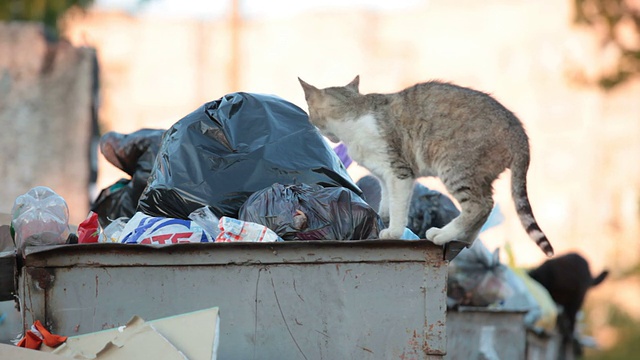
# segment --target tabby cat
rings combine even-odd
[[[387,94],[359,94],[359,76],[345,86],[319,89],[299,79],[304,91],[309,111],[309,120],[332,141],[345,143],[352,158],[382,180],[382,193],[379,213],[390,225],[379,234],[381,239],[399,239],[406,226],[410,200],[415,179],[422,176],[438,176],[460,205],[462,214],[442,228],[429,228],[424,236],[439,246],[454,240],[472,244],[494,205],[492,183],[507,167],[511,169],[512,194],[520,220],[529,235],[548,256],[553,256],[552,246],[536,222],[527,196],[526,177],[529,164],[529,149],[528,138],[518,118],[488,94],[448,83],[433,81],[418,84],[397,93]]]

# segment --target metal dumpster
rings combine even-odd
[[[448,351],[446,359],[495,359],[526,360],[526,330],[523,319],[525,312],[491,310],[487,308],[462,307],[456,311],[449,311],[447,315],[448,326],[447,330],[448,344]]]
[[[569,352],[561,356],[561,336],[556,332],[544,335],[539,335],[527,329],[524,322],[525,311],[509,311],[489,308],[467,307],[460,307],[459,309],[447,311],[447,345],[448,349],[445,359],[489,359],[530,360],[554,360],[558,359],[573,360],[573,355]]]
[[[110,244],[73,245],[28,248],[19,273],[17,284],[24,326],[28,327],[36,320],[41,320],[55,333],[71,336],[124,325],[134,314],[149,320],[215,306],[219,307],[221,317],[219,359],[441,359],[446,351],[446,294],[447,262],[443,256],[443,248],[426,241],[374,240],[341,242],[335,241],[262,243],[185,244],[161,246]]]

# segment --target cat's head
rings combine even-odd
[[[319,129],[321,133],[334,142],[340,142],[339,137],[334,133],[333,126],[336,122],[344,121],[350,114],[351,105],[350,103],[353,98],[359,96],[359,75],[355,79],[345,86],[339,87],[331,87],[323,89],[319,89],[298,78],[305,94],[305,98],[308,104],[309,118],[310,122]]]

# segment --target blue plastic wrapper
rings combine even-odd
[[[138,210],[149,215],[187,219],[190,213],[203,206],[209,206],[216,216],[238,217],[239,209],[250,195],[275,183],[286,184],[316,184],[326,187],[346,187],[360,196],[361,192],[351,179],[337,156],[310,122],[306,113],[295,105],[275,96],[246,93],[233,93],[205,104],[173,125],[165,134],[147,186],[139,201]]]

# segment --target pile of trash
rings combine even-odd
[[[87,218],[78,226],[77,235],[71,233],[68,223],[69,212],[65,201],[50,188],[38,187],[17,198],[12,211],[14,238],[20,252],[28,245],[54,245],[68,243],[113,242],[131,244],[170,244],[194,242],[223,242],[244,241],[263,242],[297,240],[347,240],[376,239],[383,225],[376,211],[361,197],[362,192],[351,179],[339,158],[309,121],[306,113],[295,105],[275,96],[246,93],[233,93],[203,105],[177,122],[169,129],[142,129],[131,134],[107,133],[100,139],[100,150],[108,161],[129,175],[130,179],[121,179],[101,192],[93,204]]]

